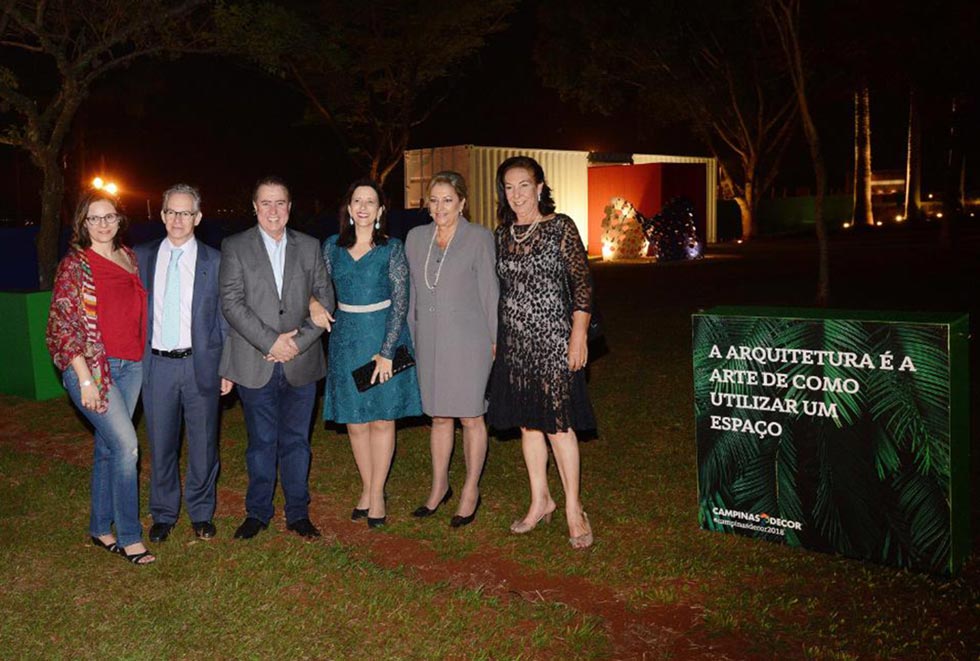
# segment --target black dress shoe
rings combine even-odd
[[[149,540],[153,542],[165,542],[174,526],[174,523],[154,523],[151,527],[149,533]]]
[[[450,525],[453,528],[457,528],[468,525],[474,521],[482,500],[482,495],[479,495],[473,511],[471,514],[466,516],[454,515],[451,520]]]
[[[353,521],[357,521],[364,518],[368,516],[368,508],[360,509],[355,507],[352,511],[350,519]]]
[[[234,538],[239,539],[250,539],[256,536],[258,533],[267,528],[267,524],[257,519],[248,516],[241,525],[237,529],[234,534]]]
[[[378,518],[368,517],[367,519],[368,527],[371,529],[375,529],[383,527],[386,523],[386,515]]]
[[[212,539],[216,534],[216,528],[211,521],[205,521],[201,522],[193,522],[192,525],[193,530],[196,536],[201,539]]]
[[[449,501],[453,494],[452,487],[450,486],[440,501],[434,509],[429,509],[425,503],[412,512],[412,516],[419,518],[423,518],[431,516],[436,513],[439,507]]]
[[[321,535],[320,531],[316,528],[308,518],[303,518],[287,524],[287,529],[294,532],[302,537],[309,539],[319,538]]]

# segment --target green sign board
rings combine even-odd
[[[717,307],[693,316],[693,354],[700,526],[705,528],[947,576],[956,574],[969,551],[969,328],[967,315],[866,312],[778,308]]]

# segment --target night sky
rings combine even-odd
[[[203,190],[205,215],[220,209],[246,209],[252,182],[262,174],[279,173],[291,183],[297,208],[304,212],[335,208],[348,183],[361,173],[342,153],[327,127],[303,123],[305,100],[280,82],[254,69],[215,58],[187,57],[177,60],[148,60],[102,79],[77,117],[68,143],[70,176],[76,182],[89,179],[101,169],[118,179],[126,191],[130,217],[144,217],[148,198],[156,215],[160,192],[175,181],[193,182]],[[531,55],[538,23],[534,3],[526,3],[513,18],[509,30],[491,37],[489,46],[471,61],[449,97],[411,139],[410,147],[464,144],[647,153],[705,155],[705,150],[682,125],[627,109],[612,117],[582,112],[574,102],[563,103],[555,91],[542,87]],[[849,91],[814,98],[824,140],[832,190],[842,190],[851,171],[853,113]],[[902,89],[872,88],[874,169],[904,169],[905,127],[908,106]],[[25,155],[3,146],[0,150],[0,172],[4,193],[0,198],[0,216],[25,218],[37,214],[39,178]],[[928,99],[924,126],[925,190],[938,189],[945,151],[947,99]],[[787,151],[776,194],[802,192],[813,184],[809,156],[800,134]],[[385,186],[394,203],[400,203],[403,171],[397,168]],[[977,177],[968,170],[978,149],[975,136],[969,136],[967,191],[977,189]],[[964,126],[977,125],[977,109],[973,107]]]

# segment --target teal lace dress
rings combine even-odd
[[[361,393],[356,388],[351,372],[371,360],[375,353],[390,359],[398,346],[405,345],[414,353],[406,321],[409,275],[403,244],[397,239],[389,239],[386,244],[376,246],[356,261],[345,248],[337,246],[338,235],[327,238],[323,245],[323,258],[334,285],[338,307],[335,313],[335,322],[329,337],[328,366],[325,387],[323,419],[342,423],[361,423],[421,415],[421,403],[415,367],[410,368],[394,376],[386,382]],[[341,310],[339,305],[362,306],[375,304],[387,300],[391,301],[390,307],[372,312],[350,312]]]

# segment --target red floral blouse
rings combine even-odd
[[[83,355],[104,402],[112,381],[103,339],[98,324],[96,292],[90,263],[84,250],[72,249],[59,263],[55,277],[46,335],[47,346],[56,367],[63,371],[69,368],[73,359],[79,355]],[[123,245],[124,250],[133,264],[137,264],[135,252]]]

